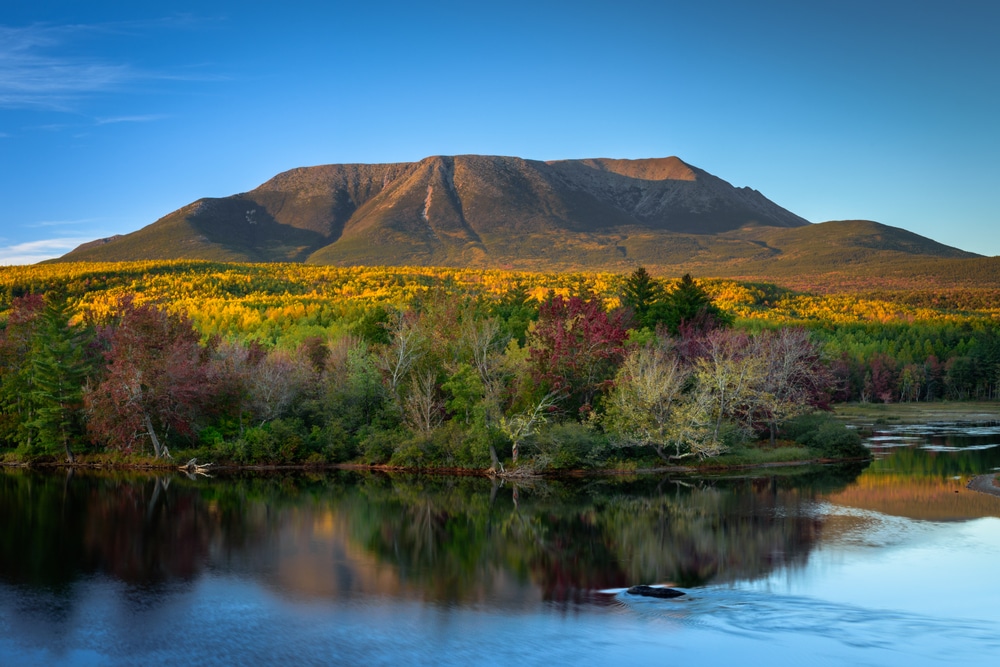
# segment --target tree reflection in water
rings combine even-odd
[[[0,472],[0,577],[6,583],[60,592],[87,575],[105,575],[131,586],[192,584],[208,570],[252,578],[288,596],[332,599],[379,594],[438,602],[518,606],[544,600],[573,601],[591,597],[596,590],[663,581],[685,587],[767,576],[774,568],[804,563],[823,530],[823,518],[807,508],[817,497],[846,488],[860,473],[860,467],[828,467],[794,475],[728,479],[594,478],[503,483],[475,477],[390,476],[339,471],[327,474],[233,475],[192,481],[182,476],[146,477],[136,475],[18,471]]]

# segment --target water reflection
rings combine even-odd
[[[591,599],[595,590],[662,581],[688,587],[766,576],[773,568],[802,565],[824,530],[824,519],[802,508],[852,483],[860,468],[823,468],[799,476],[696,480],[637,479],[541,480],[510,485],[469,477],[437,478],[344,473],[257,476],[237,475],[209,480],[100,474],[49,474],[14,470],[0,474],[0,511],[4,529],[0,538],[0,577],[6,583],[60,591],[91,575],[105,575],[137,589],[150,590],[194,581],[208,571],[250,576],[288,597],[322,599],[387,596],[452,604],[531,605],[541,600],[572,601]]]
[[[988,473],[1000,468],[1000,422],[963,423],[941,423],[889,426],[875,429],[867,440],[876,458],[854,484],[837,493],[828,495],[827,500],[837,504],[898,517],[927,521],[962,521],[986,517],[1000,517],[1000,499],[967,490],[966,486],[974,476]]]
[[[1000,550],[999,499],[965,490],[960,480],[994,463],[992,449],[954,453],[899,449],[870,466],[787,469],[704,479],[610,478],[501,484],[478,478],[431,478],[337,472],[329,474],[232,475],[213,479],[5,471],[0,480],[0,664],[131,664],[148,661],[190,664],[281,662],[328,664],[420,663],[437,665],[519,661],[588,663],[663,662],[664,655],[716,665],[760,657],[774,664],[925,664],[933,660],[994,665],[1000,652],[995,579],[989,576]],[[621,589],[638,582],[686,586],[690,595],[673,602],[628,596]]]

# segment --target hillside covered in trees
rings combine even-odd
[[[67,264],[0,268],[0,451],[15,459],[70,458],[83,453],[139,453],[161,457],[182,450],[233,462],[338,462],[509,470],[511,465],[550,469],[650,464],[705,459],[783,440],[811,448],[818,457],[858,453],[856,436],[810,412],[846,400],[888,402],[997,397],[1000,387],[997,290],[966,288],[807,294],[756,282],[654,278],[640,268],[628,274],[551,274],[424,268],[349,268],[192,262],[144,262],[116,264]]]

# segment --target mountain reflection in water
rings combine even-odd
[[[592,595],[591,591],[648,582],[665,582],[688,587],[764,576],[775,567],[804,562],[823,529],[824,519],[803,511],[803,506],[852,482],[860,469],[822,468],[811,476],[705,480],[539,480],[511,485],[473,477],[430,478],[345,472],[256,476],[236,475],[193,482],[178,476],[150,477],[107,474],[46,474],[20,470],[0,474],[0,503],[4,528],[0,543],[0,578],[9,583],[60,589],[87,575],[104,574],[130,585],[147,586],[195,580],[207,570],[249,575],[296,599],[384,595],[438,602],[486,602],[514,606],[540,600],[575,601]]]
[[[1000,499],[966,490],[968,478],[1000,466],[1000,449],[958,439],[926,446],[871,443],[878,455],[871,465],[776,469],[700,478],[592,478],[499,484],[482,478],[347,473],[227,474],[212,478],[0,470],[0,664],[216,664],[255,663],[374,664],[567,663],[584,664],[689,662],[724,664],[766,657],[770,664],[994,664],[1000,657],[1000,615],[994,608],[1000,589],[991,574],[1000,553]],[[626,586],[667,582],[686,588],[688,595],[673,601],[628,595]]]

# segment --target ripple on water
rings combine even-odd
[[[1000,631],[994,624],[971,619],[940,618],[896,611],[864,608],[807,597],[747,591],[726,587],[688,589],[686,597],[669,600],[650,599],[618,593],[619,604],[632,613],[673,624],[747,638],[766,639],[785,634],[803,635],[827,639],[855,649],[883,649],[925,658],[956,660],[965,658],[979,665],[984,655],[1000,655]]]
[[[995,444],[973,445],[962,447],[939,445],[935,445],[931,444],[922,446],[921,449],[933,452],[954,452],[973,451],[986,450],[998,447],[1000,444]]]

